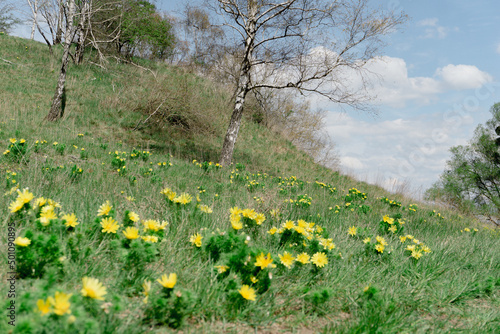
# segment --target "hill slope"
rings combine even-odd
[[[448,332],[454,329],[468,332],[495,333],[500,326],[500,234],[481,226],[460,215],[390,195],[377,187],[358,182],[317,165],[288,142],[250,120],[243,123],[232,168],[219,168],[215,163],[229,115],[230,93],[207,81],[166,65],[143,63],[155,73],[124,63],[110,62],[104,69],[90,63],[69,69],[65,118],[56,124],[44,122],[56,81],[58,62],[42,44],[2,35],[0,45],[1,71],[7,79],[0,82],[0,142],[4,153],[0,159],[0,171],[6,183],[0,208],[3,252],[2,293],[7,297],[0,324],[0,332],[29,333],[117,333],[168,332],[176,327],[185,332],[351,332],[355,333]],[[13,312],[16,327],[5,322]],[[142,122],[158,109],[146,124]]]

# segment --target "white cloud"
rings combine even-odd
[[[452,28],[438,25],[438,18],[428,18],[417,22],[418,27],[419,26],[425,27],[425,34],[420,38],[434,38],[443,39],[447,37],[450,32],[458,32],[459,30],[457,26]]]
[[[453,123],[440,112],[432,114],[387,120],[360,120],[350,115],[332,111],[327,114],[325,129],[336,143],[341,162],[341,167],[346,172],[354,172],[357,178],[382,185],[389,190],[393,190],[409,181],[412,186],[430,187],[433,182],[437,181],[439,175],[443,172],[446,161],[449,157],[449,147],[466,144],[469,134],[465,129],[469,127],[468,120],[464,118],[460,124]]]
[[[342,166],[347,168],[350,169],[361,169],[365,168],[365,166],[359,159],[352,157],[346,156],[344,156],[340,158]]]
[[[440,68],[436,71],[436,75],[442,78],[444,84],[455,90],[462,90],[478,88],[487,83],[493,81],[493,77],[487,73],[479,70],[476,66],[466,65],[454,65],[450,64],[442,68]]]

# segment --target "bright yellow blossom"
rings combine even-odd
[[[48,297],[48,300],[50,303],[54,308],[54,313],[60,316],[64,315],[65,314],[71,314],[70,305],[69,300],[72,295],[73,294],[66,294],[63,292],[56,291],[55,293],[55,297]]]
[[[348,234],[352,236],[355,236],[357,232],[357,228],[355,226],[351,226],[348,230]]]
[[[161,279],[157,279],[158,284],[159,283],[164,287],[172,290],[175,285],[177,280],[177,275],[174,273],[172,273],[167,276],[166,274],[162,275]]]
[[[31,244],[31,240],[28,238],[22,237],[18,237],[14,240],[14,244],[19,245],[17,246],[25,247]]]
[[[311,258],[311,262],[317,266],[317,267],[321,268],[328,264],[328,259],[325,253],[321,252],[316,252]]]
[[[87,297],[98,300],[104,300],[103,296],[107,294],[106,288],[102,284],[98,279],[86,277],[83,277],[82,280],[83,286],[81,292],[82,296]]]
[[[112,210],[112,206],[109,201],[106,201],[105,203],[100,206],[98,210],[98,215],[96,216],[107,216],[110,212]]]
[[[76,227],[76,225],[80,224],[77,222],[77,218],[75,214],[73,213],[71,214],[66,214],[61,217],[61,219],[66,221],[65,224],[66,227]]]
[[[190,242],[197,247],[201,247],[202,245],[202,238],[203,238],[198,232],[190,237]]]
[[[273,260],[270,253],[268,253],[266,257],[263,252],[256,257],[256,261],[254,265],[263,269],[270,267],[270,268],[274,268],[275,266],[276,265],[272,264]]]
[[[102,227],[102,232],[109,233],[116,233],[120,226],[112,217],[108,217],[101,220],[100,224]]]
[[[279,254],[279,257],[282,264],[288,268],[291,268],[291,266],[293,263],[295,259],[291,254],[285,251],[283,255]]]
[[[45,302],[43,299],[39,299],[37,302],[37,306],[42,315],[46,315],[50,313],[51,311],[51,305],[48,299]]]
[[[243,285],[238,291],[244,299],[254,301],[256,297],[255,290],[247,285]]]
[[[122,231],[124,235],[127,239],[133,240],[139,238],[139,230],[135,227],[128,227],[124,230],[126,231]]]
[[[307,253],[303,252],[297,256],[296,261],[301,262],[299,263],[305,264],[309,263],[310,257]]]

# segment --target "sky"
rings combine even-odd
[[[401,29],[386,37],[386,45],[381,51],[379,57],[368,63],[369,70],[377,74],[372,81],[371,93],[377,97],[372,101],[377,114],[341,109],[337,105],[312,102],[312,106],[328,111],[325,121],[325,128],[335,143],[343,171],[360,180],[378,184],[395,192],[403,187],[417,198],[438,179],[450,157],[449,149],[454,146],[466,144],[472,137],[475,128],[490,118],[489,108],[500,99],[500,0],[374,0],[373,3],[389,10],[402,10],[411,18]],[[156,0],[156,4],[159,9],[173,15],[182,11],[184,1],[174,0]],[[29,27],[15,29],[13,34],[29,37]]]

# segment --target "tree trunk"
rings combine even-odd
[[[69,52],[73,36],[73,26],[74,4],[74,0],[69,0],[69,9],[68,20],[65,34],[64,49],[62,60],[62,64],[58,81],[55,94],[54,95],[50,111],[46,118],[49,121],[55,121],[59,119],[63,116],[65,104],[65,87],[66,73],[67,67],[69,60]]]
[[[77,64],[81,64],[83,61],[84,50],[85,44],[85,39],[86,35],[85,28],[85,23],[84,23],[87,18],[87,14],[89,11],[88,3],[84,3],[80,13],[80,17],[78,27],[77,29],[78,41],[75,52],[75,59]]]
[[[249,16],[245,28],[247,35],[245,42],[245,53],[240,70],[239,79],[235,103],[229,126],[228,127],[222,148],[219,163],[223,166],[227,166],[231,164],[234,149],[240,127],[246,95],[250,89],[250,75],[252,67],[252,56],[256,33],[256,16],[258,8],[258,4],[252,0],[247,2]]]
[[[58,0],[59,8],[59,14],[57,19],[57,23],[55,39],[53,43],[55,45],[60,44],[62,39],[62,33],[63,35],[62,28],[64,15],[63,0]],[[67,0],[70,1],[71,3],[71,0]],[[68,14],[71,15],[71,14],[72,13]]]
[[[28,2],[32,11],[33,17],[33,21],[30,38],[32,41],[34,38],[35,30],[37,26],[37,22],[38,6],[38,0],[34,0],[33,5],[33,7],[31,4],[28,0]]]
[[[247,76],[242,77],[243,81],[239,85],[234,107],[230,122],[227,130],[222,148],[219,163],[223,166],[227,166],[231,164],[234,149],[240,127],[243,112],[243,108],[246,96],[248,92],[248,80]]]

